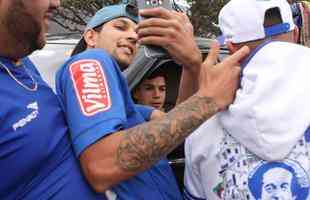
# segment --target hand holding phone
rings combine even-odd
[[[142,9],[149,9],[154,8],[161,7],[165,8],[169,10],[172,10],[172,7],[171,0],[137,0],[137,5],[139,10]],[[148,46],[141,47],[144,49],[146,57],[152,57],[163,56],[167,55],[167,51],[164,49],[160,47],[151,45],[146,45]],[[140,15],[140,19],[142,20],[146,18],[145,17],[141,17]]]

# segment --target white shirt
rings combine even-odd
[[[227,111],[220,113],[206,122],[187,139],[185,146],[186,159],[185,182],[185,199],[209,199],[213,200],[222,199],[275,199],[279,198],[288,199],[309,199],[310,180],[309,176],[310,172],[310,140],[305,132],[310,123],[310,49],[294,44],[282,42],[272,42],[265,45],[252,55],[243,72],[241,86],[237,93],[235,101]],[[291,190],[294,185],[298,190]]]

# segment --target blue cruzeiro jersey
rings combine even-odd
[[[102,199],[102,196],[94,194],[82,175],[78,162],[74,155],[63,113],[57,97],[42,79],[32,63],[27,57],[21,61],[23,66],[17,66],[7,58],[0,58],[0,62],[13,74],[11,76],[3,66],[0,67],[0,92],[1,96],[0,101],[1,109],[0,116],[1,120],[0,127],[0,178],[1,182],[0,187],[0,199],[17,199],[36,200],[53,199],[57,200],[72,199],[78,199],[82,200],[87,199]],[[13,77],[32,88],[33,84],[29,73],[38,84],[37,91],[30,91],[21,86]]]
[[[140,111],[133,102],[125,79],[122,75],[118,65],[114,59],[103,50],[97,49],[92,49],[77,55],[70,59],[60,70],[57,75],[56,86],[57,93],[61,100],[69,125],[71,136],[77,157],[87,148],[92,144],[106,136],[117,131],[127,129],[144,122],[147,117],[143,117]],[[166,159],[165,158],[148,170],[128,180],[123,182],[112,188],[112,193],[119,199],[129,200],[138,199],[160,200],[169,199],[181,199],[173,173]]]

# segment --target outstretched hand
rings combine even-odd
[[[213,98],[218,107],[219,110],[223,110],[234,101],[236,90],[238,89],[240,76],[240,62],[243,58],[249,54],[250,50],[246,45],[232,55],[228,57],[221,62],[216,64],[220,48],[218,43],[214,42],[211,47],[211,49],[207,57],[203,63],[201,67],[200,79],[199,84],[199,90],[197,94],[200,96],[207,96]]]
[[[149,9],[141,10],[139,14],[146,19],[142,20],[138,25],[137,30],[139,41],[138,39],[139,44],[148,45],[156,45],[166,49],[175,61],[181,64],[185,67],[199,68],[202,61],[202,57],[199,49],[196,44],[195,39],[193,32],[193,27],[189,19],[185,14],[174,11],[171,11],[160,7]]]

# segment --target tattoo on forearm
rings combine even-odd
[[[157,161],[174,149],[178,145],[193,131],[206,120],[215,114],[218,110],[216,103],[211,98],[194,96],[187,101],[179,105],[173,110],[168,113],[165,119],[154,121],[126,130],[117,151],[116,163],[123,171],[134,172],[139,171],[147,168],[153,165]]]

